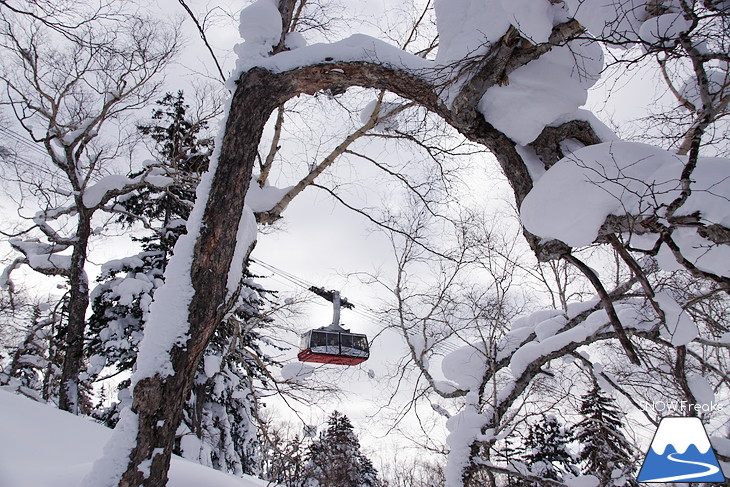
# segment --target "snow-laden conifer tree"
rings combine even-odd
[[[105,263],[91,296],[93,313],[89,320],[87,354],[91,363],[90,376],[95,377],[103,366],[114,365],[118,371],[130,370],[136,358],[137,345],[142,336],[143,319],[148,310],[155,289],[162,284],[162,277],[176,241],[185,231],[185,224],[194,203],[196,186],[210,156],[212,141],[202,136],[207,126],[207,119],[216,113],[195,120],[188,115],[183,93],[179,91],[175,96],[169,93],[156,102],[157,106],[153,111],[151,124],[139,124],[137,130],[154,141],[153,153],[157,159],[147,164],[157,166],[159,173],[171,181],[163,188],[145,186],[120,198],[115,205],[119,223],[129,227],[140,224],[146,229],[142,236],[132,238],[141,244],[142,252],[129,257]],[[130,178],[138,177],[142,172],[129,174]]]
[[[58,364],[54,352],[57,348],[57,336],[55,324],[59,321],[53,314],[43,313],[39,304],[28,306],[28,313],[23,313],[20,308],[27,308],[22,305],[14,306],[12,314],[8,313],[8,322],[2,323],[3,327],[18,327],[21,331],[20,341],[7,347],[10,351],[8,360],[4,367],[0,367],[0,384],[28,397],[41,401],[47,400],[52,394],[53,384],[58,382]],[[28,323],[11,323],[11,321],[27,319]]]
[[[306,467],[307,487],[339,487],[345,485],[355,487],[379,487],[381,484],[378,478],[378,474],[371,461],[360,449],[360,444],[349,418],[335,410],[328,419],[328,428],[309,446],[308,459]]]
[[[261,475],[262,453],[258,431],[260,410],[263,406],[260,396],[270,387],[271,375],[269,368],[277,364],[260,348],[263,342],[273,345],[262,337],[259,331],[268,321],[260,315],[264,306],[261,289],[252,287],[247,290],[241,305],[232,316],[223,322],[207,347],[189,398],[185,404],[183,423],[178,431],[179,439],[179,452],[182,456],[217,469],[237,475]]]
[[[622,414],[611,397],[602,391],[597,384],[583,396],[580,413],[584,418],[574,426],[574,438],[579,444],[580,449],[579,456],[583,473],[596,476],[600,481],[600,486],[638,486],[633,474],[636,464],[632,446],[621,430],[622,426]]]
[[[111,366],[118,372],[131,372],[136,360],[138,344],[142,337],[143,322],[155,291],[163,282],[164,271],[176,241],[185,231],[185,224],[194,202],[196,187],[210,155],[212,141],[202,136],[207,126],[207,116],[194,121],[188,114],[183,93],[179,92],[175,95],[169,93],[156,102],[157,106],[153,111],[151,123],[138,125],[138,130],[154,142],[152,150],[157,159],[148,164],[157,167],[158,173],[172,181],[163,188],[145,186],[119,199],[115,206],[119,223],[129,227],[141,222],[146,232],[140,237],[131,237],[141,243],[142,252],[126,258],[114,260],[103,264],[97,285],[91,293],[92,314],[88,323],[86,353],[89,365],[88,376],[96,379],[103,368]],[[120,403],[113,403],[111,407],[100,413],[100,418],[110,425],[116,424]],[[129,392],[122,390],[120,396],[123,403],[130,397]],[[119,385],[125,390],[129,385],[129,381],[124,381]],[[135,178],[143,173],[135,172],[128,177]]]
[[[573,440],[570,430],[553,415],[543,416],[542,421],[530,425],[525,441],[523,458],[525,463],[530,469],[533,475],[553,480],[560,481],[564,480],[566,474],[572,477],[578,474],[575,457],[570,451],[568,446]]]

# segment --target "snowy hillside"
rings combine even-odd
[[[99,456],[112,431],[91,421],[4,391],[0,391],[0,487],[77,487],[88,472],[94,460]],[[168,487],[259,487],[267,485],[266,481],[250,478],[237,478],[177,457],[173,456]]]

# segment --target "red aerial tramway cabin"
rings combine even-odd
[[[343,365],[358,365],[369,358],[369,347],[366,335],[353,333],[339,325],[340,307],[353,308],[354,306],[345,299],[341,299],[338,291],[326,291],[320,288],[312,287],[311,291],[333,302],[334,308],[334,317],[331,325],[308,331],[301,335],[301,350],[297,356],[300,361],[326,364]]]

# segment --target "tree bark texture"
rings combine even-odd
[[[91,214],[83,205],[80,199],[77,203],[78,213],[78,225],[76,233],[76,242],[72,247],[71,265],[69,279],[68,319],[65,338],[65,354],[61,374],[59,397],[59,408],[75,414],[79,413],[79,376],[83,363],[84,334],[86,323],[86,312],[90,301],[88,279],[85,270],[88,242],[91,235]]]

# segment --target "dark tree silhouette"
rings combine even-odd
[[[599,478],[601,486],[624,485],[635,487],[639,485],[632,474],[633,467],[632,462],[633,456],[631,445],[622,432],[621,413],[612,398],[604,394],[597,384],[590,391],[582,397],[582,404],[580,412],[584,417],[575,427],[575,438],[581,445],[579,456],[583,473],[593,475]]]
[[[347,416],[335,410],[328,420],[328,429],[310,446],[307,473],[309,479],[308,486],[315,487],[340,487],[345,485],[355,487],[379,487],[381,484],[378,478],[378,474],[371,461],[361,452],[359,441]]]
[[[571,432],[552,415],[546,415],[541,422],[531,425],[525,442],[523,459],[530,468],[533,474],[544,478],[561,481],[566,473],[577,475],[578,471],[575,465],[575,459],[568,449],[568,445],[572,440]]]

